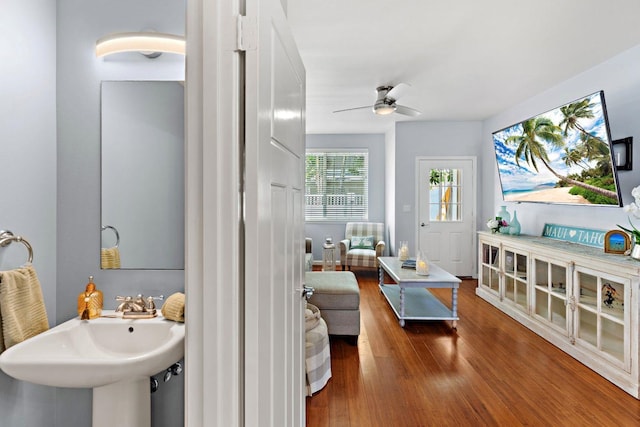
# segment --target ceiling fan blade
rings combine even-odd
[[[404,106],[400,105],[396,105],[396,109],[395,112],[399,114],[407,115],[408,116],[417,116],[421,114],[421,112],[417,110]]]
[[[365,106],[359,107],[350,108],[338,110],[333,111],[333,113],[345,112],[348,111],[364,109],[372,109],[372,107],[370,104],[369,106]]]
[[[411,87],[409,84],[403,83],[399,83],[399,84],[393,87],[386,95],[387,98],[391,98],[395,100],[397,100],[402,96],[408,92]]]

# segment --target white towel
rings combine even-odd
[[[41,286],[33,266],[30,264],[24,267],[8,271],[0,272],[0,318],[1,328],[0,353],[10,347],[49,329],[46,311]]]

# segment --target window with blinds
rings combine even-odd
[[[305,221],[343,221],[368,220],[368,151],[306,150],[305,200]]]

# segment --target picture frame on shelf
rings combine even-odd
[[[623,254],[628,251],[631,245],[631,241],[629,236],[626,232],[619,230],[610,230],[605,234],[604,245],[604,253]]]

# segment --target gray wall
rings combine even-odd
[[[385,221],[388,231],[387,253],[392,254],[396,253],[396,230],[396,219],[395,202],[396,198],[395,179],[396,167],[395,169],[396,157],[395,126],[390,131],[385,134],[385,192],[386,196],[385,201]]]
[[[633,136],[635,146],[633,171],[619,171],[619,178],[623,200],[627,203],[633,201],[630,193],[632,188],[640,184],[640,151],[637,147],[640,141],[640,76],[637,71],[640,60],[640,45],[631,49],[584,72],[483,122],[482,139],[481,167],[483,186],[478,199],[481,206],[481,218],[485,219],[494,215],[500,205],[505,204],[510,212],[517,211],[523,234],[540,235],[544,224],[548,222],[608,230],[617,228],[615,224],[623,224],[627,222],[627,214],[619,207],[569,206],[528,203],[504,203],[502,200],[493,149],[492,132],[599,90],[603,90],[613,139]],[[479,229],[487,228],[481,222]],[[636,224],[640,225],[640,220],[636,220]]]
[[[0,169],[0,229],[8,229],[26,238],[34,248],[34,263],[42,288],[50,325],[55,324],[56,312],[56,133],[55,49],[56,15],[55,2],[47,0],[3,0],[0,15],[0,124],[0,158],[2,162]],[[0,372],[0,426],[50,426],[55,413],[55,389],[18,381]],[[26,262],[26,248],[18,242],[0,249],[0,270],[14,269]]]
[[[105,308],[115,308],[115,294],[167,294],[184,289],[184,271],[100,271],[99,266],[100,232],[100,153],[99,149],[100,135],[99,97],[101,80],[184,79],[184,58],[164,56],[152,61],[137,54],[126,54],[117,58],[95,59],[95,40],[110,32],[149,29],[184,34],[184,2],[137,0],[131,4],[127,1],[86,0],[6,0],[3,4],[0,20],[0,93],[0,156],[3,160],[0,176],[3,203],[0,212],[0,227],[25,236],[34,247],[34,263],[41,282],[51,327],[75,316],[77,294],[84,289],[89,274],[95,275],[96,285],[105,292]],[[91,390],[59,389],[20,382],[0,373],[0,423],[3,427],[24,426],[82,426],[91,424]],[[182,425],[184,384],[181,376],[162,386],[152,397],[152,417],[154,426]],[[11,269],[24,262],[25,251],[17,244],[0,250],[0,269]]]
[[[408,241],[410,253],[415,253],[416,247],[416,225],[415,174],[415,159],[419,156],[475,156],[479,158],[481,151],[480,143],[481,139],[482,123],[478,121],[452,122],[454,121],[422,122],[396,122],[395,139],[395,198],[394,202],[395,216],[395,238],[394,243],[396,247],[399,241]],[[405,211],[404,206],[410,206],[409,211]],[[484,196],[480,192],[478,200]],[[481,189],[480,182],[476,188]]]
[[[369,155],[369,222],[385,222],[385,138],[383,134],[327,134],[323,135],[309,134],[306,138],[306,148],[368,149]],[[315,262],[322,261],[322,244],[326,236],[331,236],[336,243],[344,238],[345,222],[306,222],[305,227],[306,236],[313,238],[313,254]],[[336,252],[336,258],[339,259],[339,248]]]
[[[75,316],[77,294],[84,288],[88,274],[94,275],[96,286],[104,292],[106,310],[115,308],[114,296],[124,294],[167,295],[184,289],[184,272],[180,270],[100,270],[99,256],[100,244],[100,86],[101,80],[184,80],[184,58],[179,55],[164,54],[158,58],[151,60],[137,53],[120,54],[100,59],[95,58],[95,43],[98,38],[114,32],[151,29],[161,32],[185,34],[185,2],[171,0],[91,0],[58,0],[57,63],[58,164],[57,281],[57,321],[61,322]],[[161,386],[165,389],[152,395],[154,426],[170,426],[181,425],[183,417],[183,376]],[[91,411],[91,393],[87,390],[64,390],[59,393],[56,426],[89,425]]]

